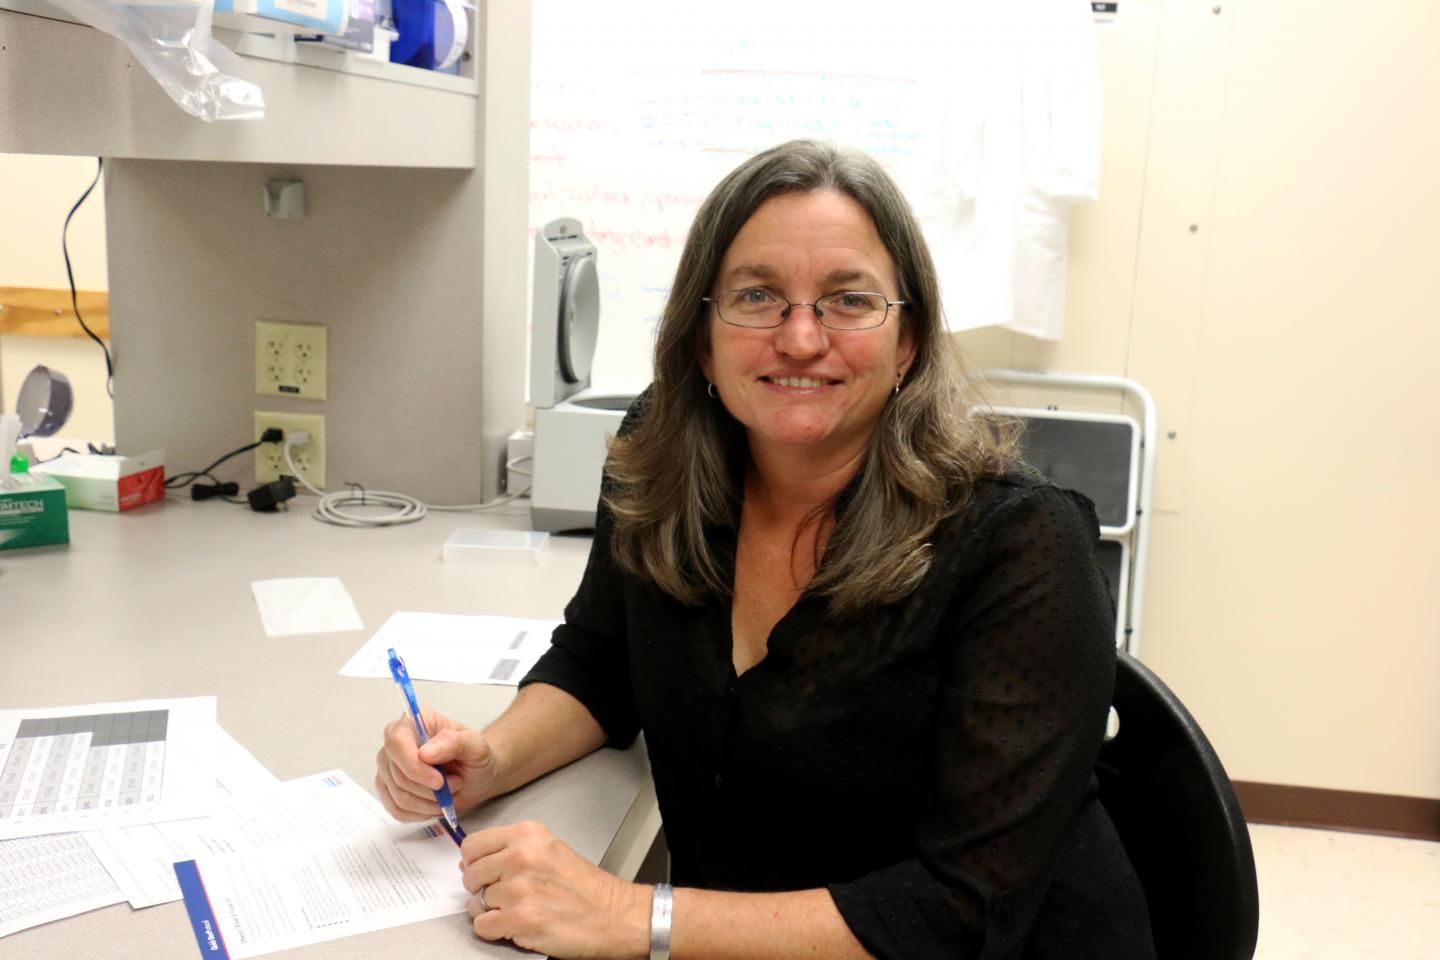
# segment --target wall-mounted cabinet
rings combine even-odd
[[[370,60],[281,38],[217,30],[216,36],[244,56],[246,78],[258,84],[266,97],[264,120],[206,123],[180,110],[116,37],[64,19],[64,14],[36,0],[0,0],[0,83],[5,109],[0,112],[0,152],[103,156],[119,158],[472,169],[476,166],[484,73],[484,11],[469,39],[470,55],[460,77]]]

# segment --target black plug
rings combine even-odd
[[[284,434],[280,428],[272,427],[264,430],[260,439],[260,443],[279,443],[283,442]]]
[[[236,496],[239,491],[238,483],[233,482],[206,484],[197,482],[191,486],[192,500],[197,501],[207,500],[215,497]]]
[[[296,497],[296,492],[293,479],[283,476],[278,480],[255,487],[246,496],[252,510],[259,512],[275,512],[284,502]]]

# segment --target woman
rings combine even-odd
[[[749,159],[719,185],[696,214],[658,336],[654,379],[613,444],[589,568],[548,653],[528,676],[512,708],[482,733],[431,715],[437,735],[419,752],[407,722],[387,726],[376,787],[393,815],[433,818],[441,764],[463,810],[605,745],[625,746],[644,729],[673,866],[673,939],[666,942],[668,891],[625,883],[584,861],[535,823],[476,832],[461,848],[476,933],[564,957],[758,957],[1152,957],[1144,897],[1094,789],[1093,772],[1113,683],[1113,614],[1092,554],[1098,526],[1089,501],[1055,488],[1015,461],[1002,424],[971,409],[942,325],[935,273],[914,217],[886,173],[862,154],[794,141]]]

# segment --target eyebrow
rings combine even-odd
[[[739,264],[726,274],[724,279],[726,284],[733,284],[746,280],[753,280],[763,282],[774,282],[778,277],[778,272],[771,266],[762,263]],[[830,271],[825,278],[825,286],[846,285],[867,285],[866,289],[879,290],[879,280],[874,275],[864,271],[843,268]]]

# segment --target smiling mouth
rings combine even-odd
[[[829,385],[839,382],[831,380],[806,377],[762,377],[761,379],[772,384],[784,387],[803,388],[815,388]]]

